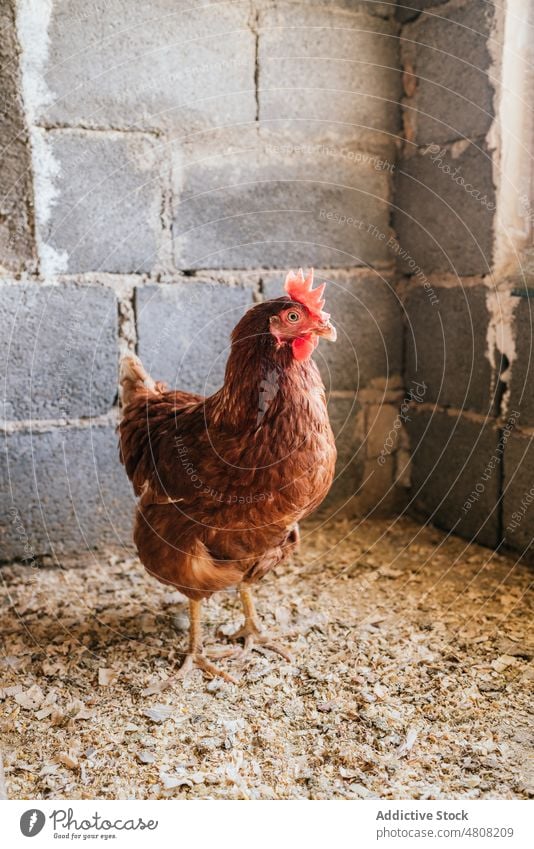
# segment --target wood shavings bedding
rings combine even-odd
[[[238,686],[194,672],[186,681],[150,695],[155,682],[165,681],[186,645],[187,606],[178,594],[152,580],[135,558],[128,554],[88,555],[63,567],[33,569],[17,564],[1,569],[0,715],[1,753],[8,797],[21,799],[198,798],[265,799],[348,798],[526,798],[534,789],[527,756],[532,752],[530,603],[530,569],[502,556],[403,519],[391,521],[309,523],[304,527],[302,548],[294,560],[263,581],[255,591],[264,624],[285,639],[294,656],[291,664],[268,652],[254,652],[245,659],[220,660],[240,682]],[[239,624],[240,608],[234,595],[220,593],[206,605],[206,630],[211,648],[221,647],[215,633],[218,624]]]

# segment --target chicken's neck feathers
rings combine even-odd
[[[266,346],[256,345],[248,349],[233,347],[228,362],[223,387],[207,401],[215,422],[234,428],[248,429],[251,433],[280,424],[280,418],[290,417],[296,427],[299,423],[305,430],[313,422],[319,424],[325,419],[324,388],[317,366],[312,360],[297,361],[293,356],[290,348],[276,350]]]

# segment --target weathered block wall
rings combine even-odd
[[[0,345],[3,349],[5,444],[1,462],[2,504],[1,557],[55,555],[110,543],[129,544],[133,497],[116,455],[117,368],[120,351],[136,348],[155,376],[189,389],[210,392],[221,383],[230,329],[250,303],[279,293],[287,267],[315,265],[318,276],[329,280],[329,305],[341,337],[336,347],[320,346],[319,353],[340,450],[339,473],[330,502],[332,509],[393,510],[406,481],[407,456],[398,434],[398,408],[403,398],[401,308],[394,284],[390,206],[400,113],[398,26],[392,4],[362,1],[185,3],[173,0],[126,4],[120,0],[17,0],[5,0],[2,15],[2,70],[8,118],[0,133],[9,161],[1,187],[0,232]]]
[[[530,190],[524,181],[513,182],[514,156],[504,155],[507,121],[504,108],[517,87],[517,78],[503,94],[500,84],[504,61],[521,62],[522,41],[510,39],[510,20],[520,27],[517,4],[476,3],[454,0],[443,4],[433,0],[399,10],[404,93],[403,102],[404,141],[396,175],[394,224],[399,241],[399,269],[405,276],[400,286],[405,312],[405,385],[424,384],[424,397],[411,405],[408,427],[412,456],[412,484],[410,507],[415,514],[463,536],[491,546],[509,546],[523,554],[534,538],[534,493],[529,493],[534,477],[531,446],[533,431],[532,301],[516,296],[528,294],[532,276],[514,241],[514,228],[506,226],[506,206],[517,210],[522,196]],[[534,134],[515,138],[529,150]],[[532,240],[532,215],[523,215]],[[514,109],[533,110],[517,98]],[[521,510],[519,523],[512,517]]]

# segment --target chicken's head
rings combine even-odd
[[[279,365],[287,364],[293,360],[301,361],[310,358],[321,337],[335,342],[337,334],[328,314],[323,311],[324,301],[322,297],[324,284],[313,290],[313,270],[305,277],[301,271],[297,274],[291,272],[287,275],[285,289],[287,294],[255,305],[248,310],[236,326],[232,334],[232,368],[236,368],[240,358],[252,356],[254,351],[258,351],[262,356],[280,354]]]
[[[287,275],[284,287],[288,297],[278,299],[273,302],[281,305],[280,309],[269,317],[269,329],[278,347],[290,345],[295,360],[303,360],[312,355],[320,337],[333,341],[337,338],[336,330],[330,322],[330,315],[322,310],[324,303],[323,295],[325,283],[313,290],[313,268],[305,278],[301,268],[297,274],[291,272]]]

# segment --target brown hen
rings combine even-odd
[[[134,538],[141,561],[151,575],[183,592],[190,600],[190,632],[188,652],[180,671],[181,676],[195,665],[210,674],[234,680],[229,674],[217,668],[203,652],[200,618],[202,600],[220,590],[239,585],[245,616],[244,626],[232,637],[245,640],[245,651],[257,643],[288,657],[287,651],[262,633],[249,588],[286,557],[298,540],[298,521],[313,511],[323,500],[333,480],[336,451],[327,413],[324,388],[317,367],[310,357],[320,337],[335,341],[336,333],[323,309],[322,288],[312,289],[313,272],[305,280],[301,273],[286,277],[286,295],[251,307],[234,329],[223,387],[209,398],[178,391],[168,391],[164,384],[152,381],[135,355],[125,357],[121,364],[123,416],[119,426],[121,458],[138,499]]]

